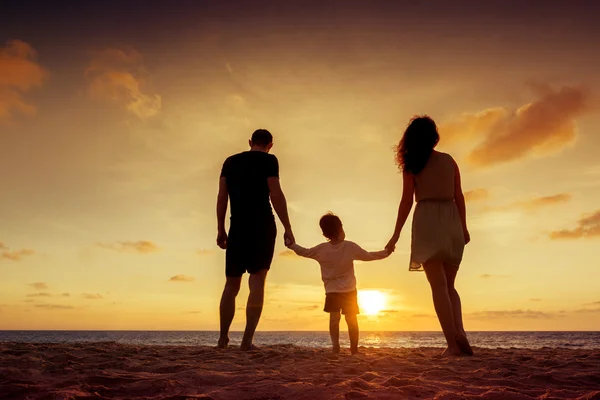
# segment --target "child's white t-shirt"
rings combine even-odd
[[[385,250],[374,252],[368,252],[355,243],[350,241],[344,241],[334,245],[328,242],[320,244],[309,249],[300,246],[296,244],[289,246],[293,251],[300,256],[314,259],[319,262],[321,269],[321,274],[324,284],[326,293],[341,293],[350,292],[356,290],[356,282],[353,260],[368,261],[377,260],[385,258],[390,254]]]

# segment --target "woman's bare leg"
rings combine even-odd
[[[462,309],[460,297],[455,287],[455,279],[458,271],[458,267],[444,264],[444,270],[446,275],[448,291],[453,311],[454,322],[458,336],[458,345],[462,352],[468,355],[473,355],[473,353],[464,328],[462,313]]]
[[[448,292],[452,306],[454,321],[457,333],[466,336],[463,323],[462,313],[462,309],[460,297],[455,287],[455,281],[458,270],[457,267],[446,264],[444,264],[444,269],[447,281]]]
[[[446,276],[443,263],[434,261],[424,263],[424,269],[432,290],[432,295],[435,309],[441,326],[448,345],[448,353],[452,355],[460,355],[461,353],[456,342],[457,331],[455,326],[453,309],[449,294]]]

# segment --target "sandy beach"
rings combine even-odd
[[[407,349],[380,349],[362,348],[362,355],[352,356],[346,353],[335,355],[324,349],[301,348],[290,345],[266,347],[256,352],[243,352],[235,348],[221,350],[205,347],[173,346],[139,346],[108,343],[72,344],[42,344],[0,343],[0,398],[5,399],[260,399],[393,399],[408,398],[465,399],[474,398],[497,399],[600,399],[600,350],[543,349],[539,350],[521,349],[495,350],[476,348],[476,357],[446,360],[437,356],[441,349],[433,348]]]

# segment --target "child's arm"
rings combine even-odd
[[[319,246],[317,246],[310,248],[305,248],[295,243],[291,245],[290,244],[289,248],[294,251],[297,255],[308,258],[315,259],[315,261],[318,257],[319,251]]]
[[[380,251],[370,252],[365,250],[361,247],[355,243],[353,243],[354,247],[353,251],[355,260],[366,261],[371,261],[383,259],[389,256],[390,252],[386,249]]]

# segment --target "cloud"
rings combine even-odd
[[[532,198],[511,203],[495,207],[490,207],[487,209],[502,211],[520,209],[529,212],[534,212],[543,207],[558,205],[567,203],[572,199],[572,195],[568,193],[560,193],[558,194]]]
[[[418,313],[420,314],[414,314],[410,316],[413,318],[432,318],[435,316],[431,314]]]
[[[278,255],[282,257],[297,257],[297,255],[294,251],[290,250],[283,250],[285,251],[281,251]]]
[[[557,316],[553,313],[549,313],[535,310],[523,310],[519,309],[517,310],[506,310],[484,311],[473,312],[468,314],[467,313],[468,317],[475,319],[496,319],[513,318],[536,319],[542,319],[553,318]]]
[[[388,309],[384,310],[382,310],[378,313],[383,314],[395,314],[399,312],[398,310]]]
[[[149,92],[151,84],[149,75],[144,65],[142,55],[134,50],[112,49],[106,49],[95,54],[85,72],[85,76],[89,80],[88,93],[91,98],[117,103],[141,119],[152,117],[160,111],[162,104],[162,100],[160,95]]]
[[[484,279],[497,278],[507,278],[511,276],[509,275],[491,274],[483,274],[478,277]]]
[[[466,201],[468,202],[485,200],[489,198],[489,192],[487,189],[481,188],[476,188],[478,189],[471,190],[464,192],[464,196]]]
[[[204,249],[200,249],[196,251],[196,254],[200,256],[207,256],[211,255],[215,253],[214,250]]]
[[[547,155],[558,152],[575,141],[577,134],[576,118],[587,112],[588,92],[581,87],[565,86],[555,90],[550,87],[541,85],[535,88],[537,99],[514,110],[498,107],[471,114],[464,114],[453,120],[440,125],[441,136],[447,136],[449,141],[470,140],[481,140],[468,155],[468,161],[475,166],[485,167],[508,162],[535,155]]]
[[[37,290],[43,290],[48,288],[48,285],[44,282],[33,282],[35,283],[31,283],[27,285],[30,286],[36,289]]]
[[[155,252],[159,251],[159,247],[154,243],[150,241],[144,240],[134,242],[130,241],[125,241],[119,242],[115,244],[97,243],[97,246],[107,249],[124,252],[130,252],[132,251],[144,254]]]
[[[533,302],[539,302],[543,300],[539,298],[538,298],[530,298],[529,300]]]
[[[296,308],[299,310],[309,311],[313,311],[319,309],[320,307],[321,306],[314,304],[316,305],[311,305],[303,306]]]
[[[84,299],[93,300],[98,300],[103,299],[103,297],[102,295],[97,293],[95,294],[87,293],[83,293],[82,296]]]
[[[572,229],[566,229],[554,231],[550,233],[550,238],[555,240],[600,237],[600,209],[591,214],[586,216],[584,216],[577,221],[577,226]]]
[[[52,297],[52,294],[47,292],[38,292],[40,293],[35,293],[29,294],[26,296],[30,298],[37,297]]]
[[[70,297],[70,294],[68,293],[62,293],[61,296],[64,297]]]
[[[4,250],[9,248],[2,242],[0,242],[0,250]]]
[[[30,249],[20,249],[22,250],[10,251],[7,250],[0,252],[0,261],[2,260],[19,261],[24,257],[29,256],[35,254],[35,251]]]
[[[28,43],[18,40],[7,41],[5,46],[0,48],[0,121],[8,119],[15,113],[30,115],[35,114],[37,108],[23,100],[22,94],[42,85],[48,74],[47,71],[36,62],[36,52]]]
[[[67,305],[51,304],[37,304],[33,307],[50,310],[63,310],[74,309],[74,307],[72,306]]]
[[[176,276],[172,276],[169,280],[171,282],[191,282],[195,280],[195,278],[190,276],[182,275],[174,275]]]
[[[202,313],[202,311],[194,310],[190,311],[188,311],[187,314],[198,314]]]

